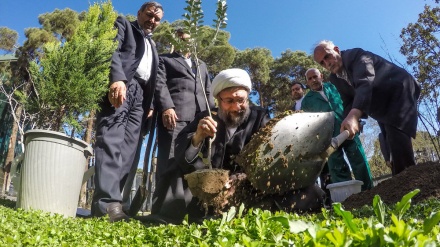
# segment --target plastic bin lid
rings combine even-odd
[[[345,186],[356,185],[363,185],[363,182],[358,180],[350,180],[348,181],[347,181],[335,183],[330,184],[325,187],[329,189],[333,188]]]

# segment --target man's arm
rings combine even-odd
[[[374,54],[360,49],[356,55],[356,59],[354,59],[352,63],[347,66],[351,68],[352,74],[352,83],[356,93],[355,94],[352,105],[352,108],[358,109],[363,112],[368,114],[368,110],[370,106],[372,98],[373,86],[374,81],[376,78],[374,64]]]
[[[155,94],[155,107],[160,115],[165,128],[170,130],[176,127],[177,116],[175,112],[175,107],[168,88],[167,83],[167,58],[160,56],[159,59],[158,73],[157,76]]]
[[[342,133],[344,130],[348,130],[350,134],[349,138],[352,139],[354,138],[355,134],[359,132],[360,131],[359,120],[360,119],[362,115],[362,111],[358,109],[354,108],[352,108],[346,118],[342,121],[341,126],[340,132]]]
[[[113,106],[117,108],[122,105],[126,98],[126,84],[127,79],[123,69],[122,64],[120,52],[122,46],[125,39],[127,25],[131,25],[126,19],[122,17],[118,17],[115,23],[115,27],[118,31],[117,35],[115,39],[118,41],[118,45],[117,49],[113,52],[110,68],[110,86],[108,94],[108,98],[110,102]]]
[[[203,136],[206,136],[206,134],[211,133],[214,129],[212,124],[209,131],[206,127],[202,126],[206,116],[207,112],[205,112],[206,114],[202,113],[197,115],[195,120],[185,127],[178,135],[175,141],[175,163],[184,173],[188,173],[196,170],[205,168],[202,159],[197,156],[198,152],[203,149]],[[194,157],[187,157],[188,151],[192,152]]]

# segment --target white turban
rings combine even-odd
[[[251,82],[249,74],[244,70],[236,68],[232,68],[232,69],[223,70],[213,79],[212,84],[212,88],[213,96],[216,97],[218,93],[227,88],[232,87],[236,87],[240,86],[246,88],[250,93],[251,89]]]

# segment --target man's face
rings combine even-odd
[[[138,11],[138,15],[137,16],[139,25],[144,31],[144,32],[148,34],[153,32],[157,27],[160,23],[161,20],[163,16],[163,12],[162,9],[152,6],[148,7],[147,7],[142,11]]]
[[[322,90],[322,84],[323,80],[322,76],[320,72],[316,70],[311,70],[307,72],[306,75],[307,84],[310,89],[314,91],[318,91]]]
[[[228,88],[220,92],[217,96],[218,101],[219,105],[219,110],[218,114],[220,118],[226,123],[227,127],[237,127],[245,121],[248,116],[250,112],[248,100],[248,92],[244,89],[240,87],[235,87],[233,88]]]
[[[294,84],[291,88],[291,93],[292,99],[296,101],[297,100],[301,99],[304,95],[304,92],[301,86],[302,85],[296,84]]]
[[[179,38],[183,41],[187,42],[189,41],[191,36],[188,34],[182,32],[178,32],[177,34]]]
[[[332,73],[339,73],[341,72],[343,67],[342,60],[342,59],[339,52],[339,49],[336,45],[333,49],[329,49],[328,47],[319,46],[315,48],[314,55],[314,60],[322,66]]]

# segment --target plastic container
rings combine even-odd
[[[78,201],[87,158],[92,152],[91,147],[85,142],[77,139],[71,138],[61,133],[44,130],[32,130],[25,133],[25,143],[26,147],[25,152],[24,162],[21,169],[21,184],[17,203],[17,207],[25,209],[35,209],[47,212],[61,214],[65,216],[75,217],[77,209]]]
[[[361,192],[361,187],[363,184],[363,182],[358,180],[349,180],[351,181],[346,181],[342,182],[329,184],[326,188],[330,190],[331,198],[333,202],[341,202],[351,195],[354,194]]]

